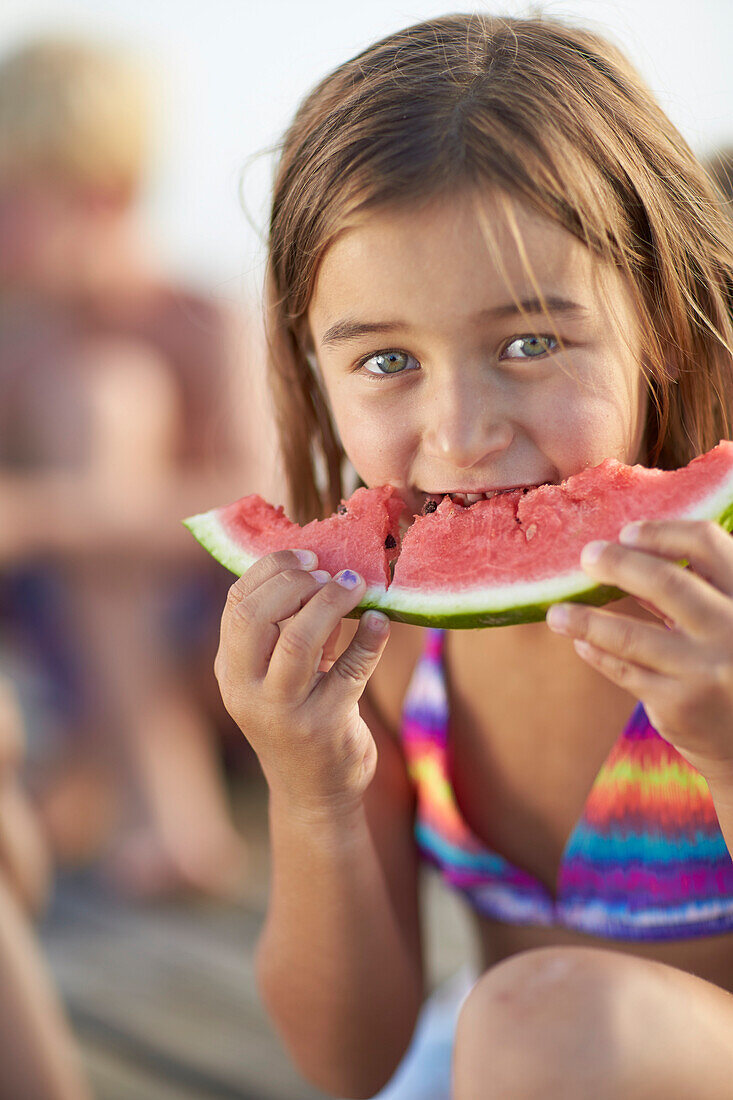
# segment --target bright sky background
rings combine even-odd
[[[271,159],[259,155],[277,141],[303,95],[326,72],[382,35],[425,18],[458,10],[479,10],[502,14],[528,14],[532,5],[511,0],[486,4],[428,2],[424,0],[177,0],[2,0],[0,7],[0,54],[36,32],[78,30],[130,48],[143,57],[155,76],[158,91],[157,156],[142,208],[150,241],[166,265],[233,301],[260,279],[261,250],[239,202],[239,180],[245,164],[255,157],[246,173],[244,192],[249,213],[261,230],[266,226]],[[733,1],[727,0],[555,0],[538,6],[547,13],[574,19],[605,32],[625,48],[691,145],[702,155],[733,138]]]

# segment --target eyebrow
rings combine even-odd
[[[326,330],[321,340],[321,345],[332,345],[356,339],[376,333],[386,333],[409,329],[409,325],[397,320],[378,322],[369,322],[347,319],[338,320]],[[545,313],[542,301],[538,298],[534,297],[525,299],[518,303],[508,303],[480,311],[475,317],[476,321],[497,320],[524,314],[536,315]],[[547,296],[544,301],[547,311],[551,313],[583,317],[590,313],[588,309],[580,304],[565,298],[554,296]]]

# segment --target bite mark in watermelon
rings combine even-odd
[[[288,519],[282,506],[275,507],[255,493],[231,504],[187,519],[184,523],[202,545],[222,564],[238,575],[242,574],[259,558],[277,550],[295,548],[313,550],[318,554],[318,567],[334,574],[344,568],[356,569],[364,578],[369,589],[384,591],[390,581],[390,564],[397,556],[400,540],[399,519],[406,507],[396,491],[391,485],[372,489],[359,488],[330,518],[314,521],[302,527]]]
[[[399,519],[406,506],[392,486],[357,490],[333,517],[299,527],[287,518],[282,508],[275,508],[255,495],[186,520],[185,525],[216,559],[239,575],[261,556],[280,548],[315,549],[320,567],[334,573],[343,567],[358,570],[368,583],[365,597],[353,615],[375,607],[394,619],[429,626],[464,628],[504,625],[541,620],[552,603],[569,600],[599,605],[624,595],[620,590],[594,584],[580,566],[580,552],[587,541],[616,539],[621,528],[633,520],[673,518],[715,520],[728,530],[733,529],[733,443],[725,441],[679,470],[664,471],[607,460],[558,484],[511,491],[464,507],[446,496],[434,511],[416,518],[400,541]]]

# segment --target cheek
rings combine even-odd
[[[332,406],[342,444],[347,455],[361,478],[368,484],[378,484],[398,479],[404,471],[404,464],[415,445],[414,435],[404,408],[391,413],[381,404],[370,409],[368,402],[357,407],[341,408],[336,400]]]
[[[567,468],[574,469],[595,465],[607,458],[613,458],[626,463],[637,461],[644,423],[644,407],[635,393],[629,393],[623,381],[615,388],[590,386],[579,392],[577,388],[561,396],[546,410],[547,416],[544,427],[545,437],[552,440],[557,454],[563,456]]]

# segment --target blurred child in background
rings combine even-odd
[[[46,730],[34,771],[39,804],[56,856],[69,859],[87,858],[115,826],[108,862],[119,884],[139,895],[188,889],[227,894],[241,884],[243,847],[230,819],[206,697],[225,581],[180,525],[181,517],[256,489],[276,497],[268,416],[256,384],[234,392],[234,377],[254,373],[252,340],[246,326],[200,294],[173,284],[155,267],[134,212],[146,161],[147,111],[139,73],[115,53],[83,42],[44,40],[27,45],[0,64],[0,565],[6,655],[28,684],[42,682],[49,705],[39,707],[38,730]]]

